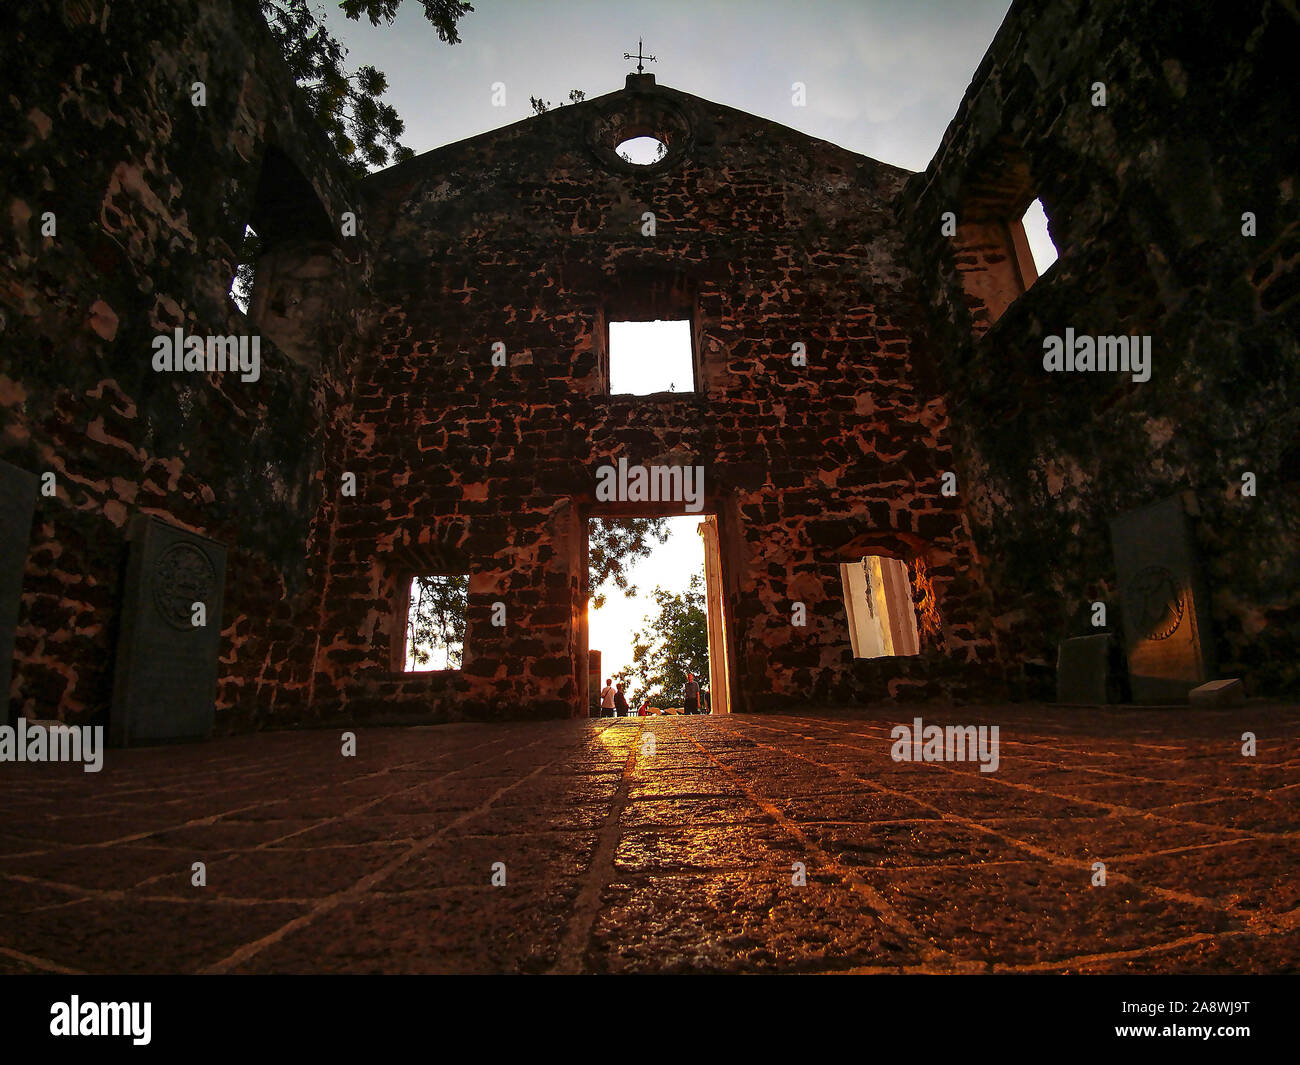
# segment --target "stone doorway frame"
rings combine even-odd
[[[578,653],[574,658],[581,663],[580,676],[575,676],[578,700],[577,716],[586,717],[590,703],[589,678],[586,667],[589,650],[588,611],[589,536],[588,521],[592,518],[630,518],[687,517],[698,518],[703,523],[699,531],[703,541],[706,608],[708,619],[708,636],[711,715],[730,714],[733,706],[732,679],[735,675],[735,639],[726,605],[727,576],[733,571],[723,546],[726,542],[726,518],[719,508],[706,505],[700,512],[687,512],[683,503],[665,502],[635,503],[585,503],[580,508],[580,597],[582,604],[577,635]]]

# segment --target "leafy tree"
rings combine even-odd
[[[243,241],[238,254],[238,263],[231,289],[231,296],[243,311],[247,311],[250,303],[255,275],[256,264],[261,255],[261,239],[251,226],[246,226]]]
[[[625,693],[631,691],[629,702],[647,700],[658,706],[682,706],[687,671],[695,672],[697,683],[704,685],[708,676],[708,641],[707,618],[701,579],[695,574],[687,591],[678,595],[657,586],[653,594],[659,609],[658,616],[651,621],[647,630],[638,631],[633,638],[633,664],[619,673],[616,680],[625,684]]]
[[[411,158],[414,153],[398,141],[405,127],[395,109],[381,100],[388,87],[385,74],[369,64],[348,73],[344,61],[348,51],[325,29],[325,8],[313,8],[310,0],[258,0],[259,8],[295,80],[316,117],[349,168],[360,177],[370,168]],[[425,16],[445,43],[460,43],[457,22],[474,7],[460,0],[420,0]],[[260,237],[248,227],[238,257],[238,264],[231,290],[232,297],[245,311],[250,301],[256,263],[261,251]],[[392,22],[403,0],[342,0],[337,5],[347,18],[357,22],[364,14],[373,25]]]
[[[374,66],[364,64],[349,72],[345,65],[347,50],[324,26],[325,9],[314,9],[310,0],[258,0],[260,9],[296,81],[305,94],[311,108],[342,157],[359,176],[392,160],[399,162],[414,154],[398,140],[406,127],[394,108],[380,99],[388,89],[386,76]],[[460,0],[420,0],[426,18],[433,26],[442,42],[458,44],[457,22],[474,7]],[[338,7],[349,20],[358,21],[364,14],[373,25],[392,23],[403,0],[341,0]]]
[[[628,598],[637,596],[638,588],[628,582],[627,570],[636,559],[649,557],[655,548],[651,538],[661,544],[666,543],[670,535],[666,518],[606,519],[592,518],[589,529],[589,591],[594,609],[599,609],[606,601],[606,593],[601,589],[609,581]]]
[[[437,668],[458,669],[462,667],[465,635],[469,576],[418,576],[413,579],[407,621],[407,666],[429,666],[439,651],[438,658],[445,658],[445,665]]]
[[[530,96],[530,104],[535,115],[540,115],[545,113],[555,105],[538,97]],[[585,100],[586,96],[585,91],[574,89],[569,92],[569,99],[571,103],[579,103]],[[563,106],[563,102],[561,104],[557,106]]]

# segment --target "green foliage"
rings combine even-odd
[[[540,115],[545,113],[555,105],[540,98],[530,96],[530,104],[535,115]],[[571,103],[579,103],[585,100],[586,96],[585,91],[575,89],[569,91],[569,99]],[[563,106],[562,102],[559,106]]]
[[[372,168],[411,158],[414,153],[399,143],[405,126],[394,107],[380,100],[389,87],[384,73],[373,66],[362,66],[349,73],[344,64],[347,51],[324,27],[325,9],[313,9],[310,0],[258,0],[261,11],[297,84],[301,87],[313,112],[344,159],[359,177]],[[420,0],[426,17],[443,42],[458,44],[457,22],[474,7],[459,0]],[[366,15],[372,25],[392,22],[403,0],[343,0],[337,5],[347,18],[355,21]]]
[[[441,41],[451,44],[461,43],[457,30],[457,23],[464,14],[474,10],[471,4],[450,0],[420,0],[426,18],[435,28]],[[383,21],[391,25],[403,0],[341,0],[339,6],[350,20],[358,20],[363,13],[375,27]]]
[[[649,557],[654,548],[652,538],[660,544],[666,543],[670,535],[666,518],[614,519],[592,518],[589,527],[589,590],[594,608],[598,609],[604,605],[607,597],[602,589],[606,582],[611,582],[628,598],[634,597],[639,589],[628,582],[627,570],[636,559]]]
[[[638,631],[633,640],[633,665],[619,673],[615,679],[623,684],[630,703],[637,705],[644,700],[661,707],[683,705],[687,671],[694,672],[698,685],[707,688],[708,668],[708,640],[707,617],[701,579],[696,575],[685,593],[678,595],[657,587],[653,594],[659,609],[658,616],[650,621],[648,630]]]
[[[462,667],[465,635],[469,576],[417,576],[412,581],[407,623],[406,665],[427,666],[436,658],[441,661],[445,657],[445,665],[438,668],[457,669]]]
[[[251,227],[246,226],[243,241],[238,253],[238,263],[230,294],[240,307],[247,313],[250,304],[255,274],[256,264],[261,254],[261,239]]]

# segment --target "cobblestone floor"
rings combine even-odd
[[[0,972],[851,971],[1298,972],[1300,964],[1300,707],[1251,705],[1229,711],[935,707],[862,713],[357,729],[358,757],[342,759],[338,732],[268,733],[181,747],[110,751],[99,775],[66,765],[0,764]],[[991,774],[970,763],[893,762],[889,729],[919,714],[927,724],[999,724],[1002,764]],[[1256,757],[1240,754],[1244,730],[1259,737]],[[192,862],[206,863],[207,886],[191,886]],[[1094,861],[1106,863],[1106,886],[1092,887]],[[792,885],[794,862],[807,866],[807,885]],[[496,862],[505,863],[505,887],[490,884]]]

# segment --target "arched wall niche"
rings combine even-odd
[[[266,145],[247,223],[258,236],[258,251],[247,313],[253,324],[292,360],[315,371],[319,366],[322,354],[332,343],[339,317],[347,307],[345,276],[347,260],[341,222],[333,225],[317,192],[288,154],[272,141]]]

